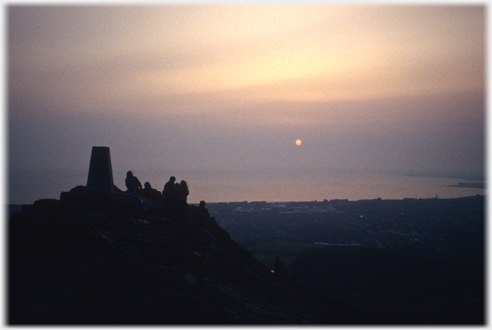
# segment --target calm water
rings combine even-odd
[[[441,198],[448,198],[470,196],[478,194],[485,194],[485,190],[476,188],[449,187],[467,181],[459,179],[400,176],[387,174],[372,174],[329,172],[292,172],[288,174],[270,171],[243,173],[245,172],[224,172],[180,173],[176,171],[172,173],[153,171],[142,171],[133,170],[142,183],[149,181],[153,187],[161,191],[170,176],[174,175],[179,180],[187,180],[190,190],[189,203],[197,203],[201,200],[208,202],[257,201],[306,201],[340,199],[356,200],[381,198],[386,199],[421,198],[431,198],[437,196]],[[30,204],[39,199],[50,198],[59,199],[61,191],[67,191],[78,185],[86,185],[88,171],[22,171],[10,171],[9,176],[8,204]],[[125,189],[124,182],[126,171],[113,171],[115,185],[121,189]]]

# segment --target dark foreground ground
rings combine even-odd
[[[84,187],[78,187],[67,193],[62,193],[60,200],[42,200],[23,208],[22,213],[13,215],[8,226],[8,324],[66,325],[79,324],[336,324],[344,325],[369,324],[484,324],[483,262],[443,260],[412,250],[394,251],[369,247],[346,248],[328,247],[304,248],[298,251],[288,266],[289,276],[276,277],[266,266],[231,238],[229,233],[215,223],[201,219],[195,208],[190,206],[175,210],[163,206],[160,200],[139,196],[145,203],[145,211],[138,199],[119,192],[109,195],[87,193]]]

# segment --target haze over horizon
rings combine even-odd
[[[211,171],[275,171],[276,175],[343,170],[484,178],[485,114],[485,5],[149,5],[145,6],[39,5],[12,4],[7,6],[8,170],[87,170],[91,146],[107,146],[111,148],[113,171],[153,171],[207,173]]]

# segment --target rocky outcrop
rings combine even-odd
[[[228,234],[214,222],[200,218],[196,208],[191,206],[176,210],[166,208],[159,199],[129,195],[117,190],[112,193],[90,192],[81,186],[61,194],[60,200],[41,200],[23,208],[23,212],[12,215],[8,227],[8,324],[306,324],[329,323],[331,316],[324,311],[321,319],[312,296],[293,284],[277,280],[264,265],[232,240]]]

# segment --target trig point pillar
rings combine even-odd
[[[110,151],[109,147],[105,147],[93,146],[91,155],[89,173],[86,187],[88,191],[107,192],[112,192],[114,188]]]

